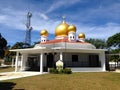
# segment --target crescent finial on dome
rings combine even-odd
[[[66,16],[64,16],[66,15],[62,16],[63,21],[66,21]]]
[[[48,36],[48,31],[45,29],[43,29],[40,33],[41,36]]]

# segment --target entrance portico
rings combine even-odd
[[[26,63],[30,54],[39,54],[39,65],[40,73],[43,73],[43,65],[44,53],[49,53],[50,51],[50,50],[43,47],[41,48],[36,48],[38,49],[34,48],[24,49],[19,49],[11,50],[9,51],[16,52],[16,56],[15,65],[15,72],[22,71],[26,70],[27,66],[26,68]],[[19,65],[20,63],[20,67]]]

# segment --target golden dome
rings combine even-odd
[[[64,21],[58,26],[57,27],[55,31],[55,36],[67,36],[68,34],[68,29],[69,25]]]
[[[40,33],[41,36],[48,36],[48,31],[45,29],[43,29]]]
[[[85,38],[85,34],[81,32],[80,34],[79,32],[78,38]]]
[[[76,27],[74,25],[70,25],[68,28],[68,32],[76,32]]]

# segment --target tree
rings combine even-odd
[[[39,40],[38,42],[34,42],[34,44],[29,47],[32,48],[35,46],[35,45],[40,43]]]
[[[118,33],[114,34],[114,35],[109,37],[107,41],[107,46],[109,50],[109,53],[112,54],[114,54],[110,56],[109,59],[111,61],[117,62],[117,64],[120,60],[120,55],[119,57],[120,49],[120,33]]]
[[[94,44],[96,48],[101,49],[106,48],[106,41],[101,39],[95,39],[89,38],[91,39],[86,39],[86,41],[93,44],[93,46]]]
[[[109,48],[113,47],[118,48],[120,48],[120,33],[117,33],[112,36],[108,38],[107,43],[107,47]]]
[[[10,48],[13,49],[21,49],[26,48],[23,46],[27,45],[23,42],[17,42]],[[12,56],[16,55],[16,53],[14,52],[10,52],[11,57]]]
[[[9,49],[10,51],[10,45],[8,45],[7,47],[6,45],[5,52],[4,56],[6,57],[9,56],[10,52]]]
[[[12,49],[20,49],[24,48],[24,43],[22,42],[16,42],[12,47]]]
[[[1,33],[0,36],[0,58],[3,58],[4,56],[5,50],[7,43],[6,39],[2,37]]]

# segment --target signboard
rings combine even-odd
[[[56,68],[59,69],[63,69],[63,61],[59,60],[56,62]]]

